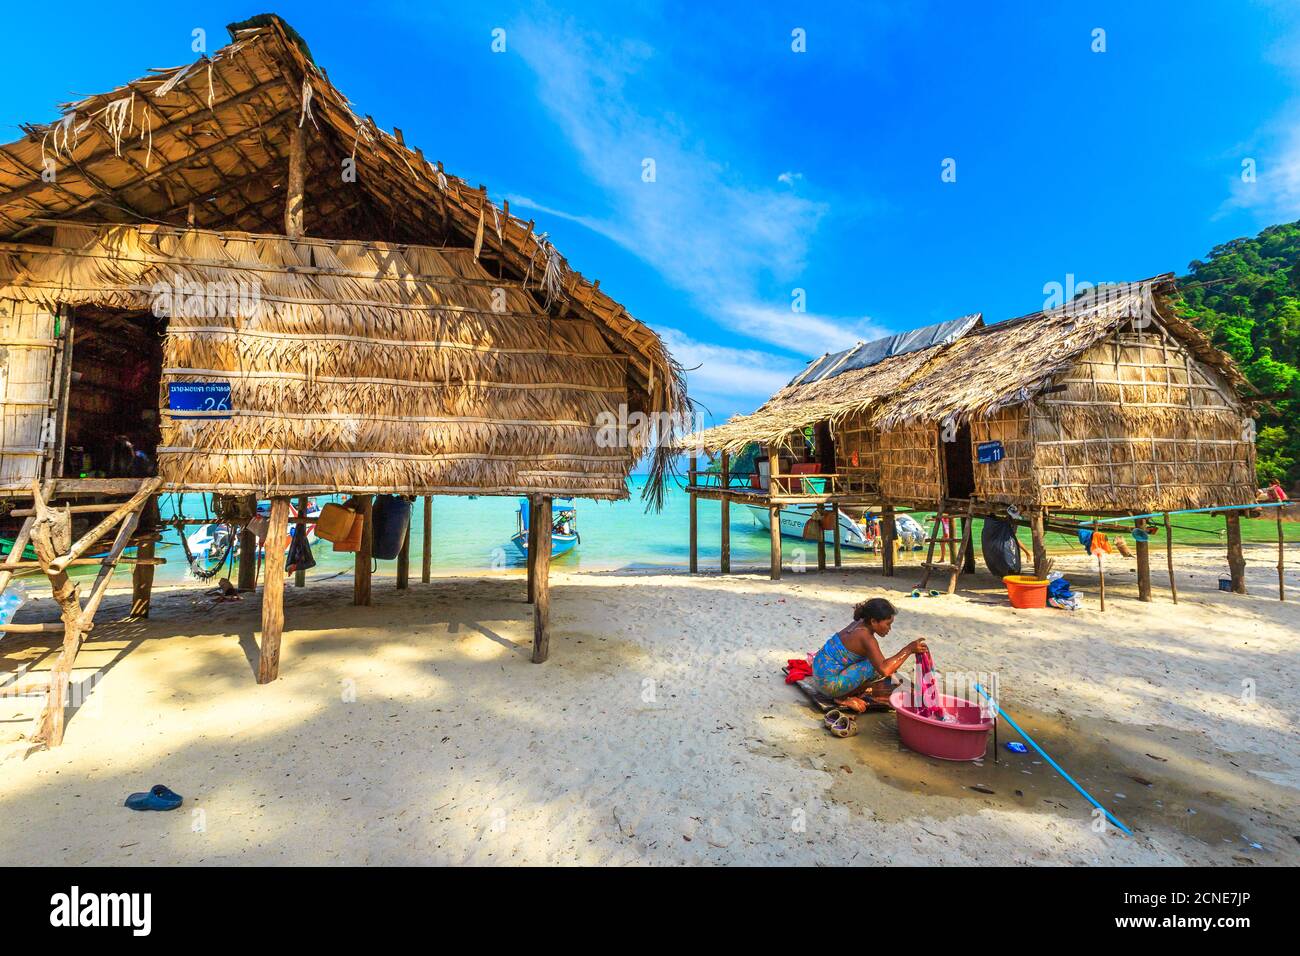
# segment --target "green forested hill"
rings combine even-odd
[[[1184,296],[1184,313],[1237,361],[1246,376],[1262,393],[1286,396],[1273,401],[1276,412],[1264,408],[1258,422],[1257,465],[1260,482],[1278,478],[1289,487],[1300,478],[1300,222],[1269,227],[1255,237],[1235,239],[1214,248],[1207,259],[1192,261],[1189,274],[1178,280]]]

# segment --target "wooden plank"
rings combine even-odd
[[[1284,555],[1284,528],[1282,514],[1283,509],[1279,507],[1274,509],[1276,517],[1278,550],[1278,561],[1277,565],[1278,577],[1279,601],[1285,601],[1285,581],[1284,576],[1285,572]]]
[[[133,584],[132,605],[129,616],[133,619],[141,619],[148,618],[151,607],[151,593],[155,575],[155,565],[151,563],[155,553],[155,542],[150,540],[138,545],[136,555],[138,560],[133,567],[132,586]]]
[[[974,574],[976,570],[975,550],[973,546],[973,517],[968,516],[962,518],[962,536],[966,543],[962,572],[968,574]]]
[[[285,560],[276,548],[267,547],[261,608],[261,635],[257,681],[260,685],[269,683],[277,679],[284,620],[284,606]],[[268,542],[282,541],[286,535],[289,501],[287,497],[272,497],[268,533]]]
[[[1150,602],[1152,598],[1150,552],[1148,537],[1149,531],[1146,519],[1136,519],[1136,529],[1134,538],[1137,567],[1138,599],[1143,602]]]
[[[354,606],[370,606],[372,602],[371,588],[373,544],[373,525],[372,521],[373,499],[370,495],[363,495],[361,499],[359,515],[363,523],[363,529],[360,546],[354,561]]]
[[[127,501],[118,506],[110,515],[72,544],[67,553],[56,558],[49,564],[52,570],[61,571],[73,560],[77,558],[106,535],[115,525],[129,514],[138,511],[142,504],[157,488],[161,483],[161,478],[151,478],[142,483],[140,489]]]
[[[428,584],[431,579],[432,510],[432,496],[426,495],[423,499],[423,521],[422,564],[421,579],[422,583]]]
[[[529,512],[526,527],[527,538],[526,545],[527,587],[527,603],[534,604],[535,596],[536,562],[537,551],[535,544],[538,532],[538,517],[540,496],[533,494],[528,495]]]
[[[842,567],[842,551],[841,530],[839,522],[840,514],[839,508],[837,504],[832,504],[831,508],[831,512],[834,517],[833,526],[833,554],[834,566],[838,568]]]
[[[403,540],[397,557],[396,580],[396,589],[401,590],[409,589],[410,556],[410,525],[409,521],[403,536]]]
[[[257,537],[246,525],[240,530],[239,545],[239,562],[237,580],[237,586],[240,591],[252,591],[256,589],[257,571]],[[252,496],[244,496],[248,508],[255,512],[257,500]]]
[[[549,612],[550,606],[549,573],[552,541],[550,531],[550,519],[552,500],[551,496],[539,496],[539,503],[537,525],[539,534],[529,543],[530,550],[536,553],[534,608],[534,636],[532,662],[541,663],[547,660],[549,653]]]
[[[296,509],[299,516],[305,517],[310,505],[308,495],[300,495],[297,499]],[[306,568],[300,567],[295,570],[294,579],[294,586],[298,588],[305,587],[306,581]],[[306,534],[306,530],[302,526],[304,521],[299,521],[298,533]]]
[[[1232,592],[1239,594],[1246,594],[1245,575],[1245,568],[1246,564],[1242,547],[1240,520],[1240,512],[1232,511],[1225,514],[1227,537],[1227,554],[1231,580]]]

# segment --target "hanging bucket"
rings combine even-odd
[[[398,496],[380,495],[375,500],[372,518],[374,529],[372,551],[374,557],[381,560],[391,560],[396,558],[400,552],[408,531],[412,507],[411,502]]]
[[[324,505],[321,510],[316,522],[316,534],[321,539],[334,543],[348,539],[351,533],[357,517],[356,513],[336,503],[331,502]]]

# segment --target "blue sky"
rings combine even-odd
[[[1047,282],[1124,281],[1184,268],[1217,244],[1300,214],[1300,4],[1276,2],[1128,3],[495,3],[345,4],[280,2],[274,8],[301,32],[335,84],[383,127],[401,126],[407,141],[547,230],[571,262],[663,335],[691,373],[692,392],[716,420],[753,408],[813,357],[860,340],[981,310],[990,321],[1039,309]],[[64,4],[54,17],[36,4],[7,11],[6,56],[0,60],[0,123],[16,139],[18,123],[54,119],[56,104],[192,58],[191,30],[203,27],[213,48],[225,42],[224,24],[263,11],[261,6],[217,2],[150,7],[147,17],[124,16],[115,4]],[[505,29],[506,52],[491,51],[496,28]],[[945,159],[956,160],[954,183],[940,177]],[[795,289],[805,290],[806,312],[791,309]],[[805,31],[806,52],[792,50],[795,29]],[[1241,179],[1245,159],[1255,162],[1256,181]],[[642,179],[646,159],[654,160],[655,181]],[[1105,52],[1093,52],[1097,29],[1104,30]]]

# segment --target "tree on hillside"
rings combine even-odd
[[[1282,396],[1272,401],[1273,409],[1263,408],[1257,432],[1257,472],[1262,483],[1277,477],[1287,485],[1300,480],[1300,222],[1269,227],[1253,238],[1239,238],[1214,248],[1207,259],[1192,261],[1189,274],[1178,280],[1183,299],[1180,310],[1237,361],[1246,377],[1261,393]]]

